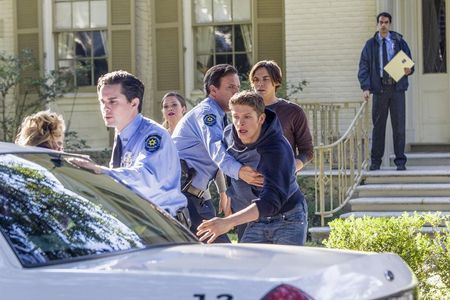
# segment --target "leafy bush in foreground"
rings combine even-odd
[[[443,216],[439,213],[422,215],[410,215],[406,214],[396,218],[373,218],[373,217],[337,219],[329,223],[331,231],[328,239],[323,242],[326,247],[376,252],[390,252],[398,254],[408,264],[415,274],[419,282],[419,289],[423,299],[450,299],[450,217]],[[430,226],[432,234],[424,233],[420,230],[425,226]]]

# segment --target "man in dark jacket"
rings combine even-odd
[[[233,214],[225,218],[216,218],[205,221],[199,226],[197,234],[201,240],[211,242],[218,236],[229,231],[233,227],[242,224],[248,223],[240,242],[303,245],[306,239],[307,221],[307,211],[305,199],[296,181],[294,157],[292,149],[288,141],[283,135],[281,125],[274,112],[265,108],[262,97],[254,92],[244,91],[233,96],[230,100],[230,106],[233,124],[226,127],[224,133],[224,141],[227,146],[227,152],[242,164],[250,166],[263,175],[264,183],[262,188],[251,185],[240,179],[231,179],[231,187],[228,188],[227,193],[231,199]]]
[[[397,83],[382,69],[399,51],[403,51],[407,55],[411,57],[410,49],[400,33],[389,31],[392,19],[391,15],[385,12],[381,12],[377,17],[377,24],[378,32],[370,39],[366,43],[362,51],[359,66],[358,77],[364,98],[367,102],[371,92],[373,95],[372,116],[373,126],[372,139],[371,162],[370,170],[379,170],[384,152],[385,144],[385,137],[386,125],[388,113],[390,113],[393,132],[394,151],[396,156],[394,161],[398,170],[406,170],[405,166],[407,159],[404,153],[405,143],[405,92],[408,87],[408,76],[412,74],[414,70],[409,68],[404,69],[405,75]]]

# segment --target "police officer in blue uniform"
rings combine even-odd
[[[262,175],[248,166],[244,166],[227,153],[222,140],[223,130],[225,125],[229,99],[239,90],[240,84],[237,70],[232,66],[225,63],[211,67],[206,73],[204,79],[204,89],[207,97],[183,117],[177,125],[172,135],[180,157],[182,161],[184,178],[182,185],[182,190],[188,200],[188,208],[192,223],[191,231],[195,233],[203,220],[215,217],[216,213],[210,198],[204,199],[204,193],[208,188],[210,182],[216,175],[219,168],[226,175],[235,179],[240,178],[250,184],[262,186],[263,180]],[[226,235],[216,238],[216,242],[230,242]]]
[[[162,208],[185,225],[189,225],[186,197],[181,193],[180,184],[181,169],[177,150],[167,130],[152,120],[146,118],[141,115],[144,86],[142,82],[133,75],[123,71],[116,71],[104,75],[99,78],[97,89],[102,115],[106,126],[116,128],[116,134],[110,168],[103,167],[98,165],[84,163],[83,167],[92,169],[95,173],[106,173],[142,197]]]

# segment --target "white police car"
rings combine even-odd
[[[134,299],[138,300],[151,299],[235,300],[242,299],[415,299],[416,280],[408,267],[396,254],[376,254],[303,247],[245,244],[235,245],[203,245],[178,223],[157,208],[106,176],[93,174],[78,168],[70,163],[71,155],[39,148],[26,148],[0,142],[0,299],[96,299]]]

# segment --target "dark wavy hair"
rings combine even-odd
[[[101,88],[106,85],[120,84],[122,93],[124,95],[130,103],[134,98],[139,98],[138,112],[140,113],[142,110],[143,97],[145,89],[144,84],[135,76],[127,72],[122,70],[118,70],[103,75],[98,79],[97,90],[98,94]]]

